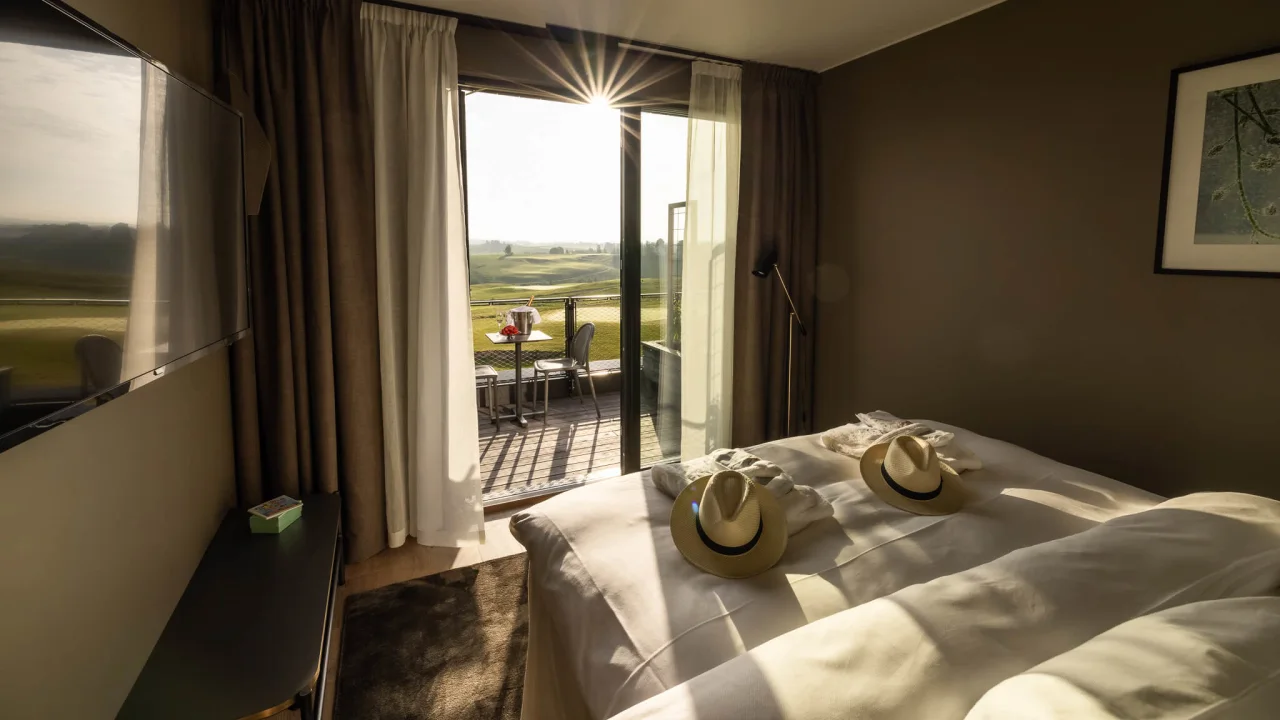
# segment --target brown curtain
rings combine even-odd
[[[740,448],[784,436],[786,428],[788,323],[789,310],[776,277],[758,279],[749,273],[761,255],[772,248],[778,252],[778,264],[809,334],[795,333],[792,392],[792,435],[812,431],[813,356],[817,220],[818,132],[817,98],[818,76],[814,73],[755,63],[743,65],[741,158],[735,303],[733,444]]]
[[[342,492],[347,561],[363,560],[386,546],[376,286],[371,138],[360,37],[360,0],[225,0],[220,7],[220,85],[230,96],[238,85],[270,142],[271,163],[259,214],[249,219],[249,252],[253,340],[237,344],[232,363],[239,499],[246,506],[281,493]]]

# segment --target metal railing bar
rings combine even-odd
[[[567,300],[583,301],[588,300],[621,300],[621,294],[608,295],[566,296],[542,297],[535,298],[534,304],[544,303],[563,302]],[[470,305],[488,305],[516,303],[521,304],[528,302],[528,298],[509,298],[511,299],[470,300]],[[645,298],[666,297],[669,293],[643,293],[638,297]],[[679,295],[683,292],[675,292],[674,295]]]
[[[126,299],[101,299],[79,298],[0,298],[0,305],[90,305],[113,306],[128,306],[130,301]]]

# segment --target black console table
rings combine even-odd
[[[296,707],[305,720],[320,718],[337,586],[344,581],[340,527],[341,506],[337,494],[303,496],[303,516],[280,534],[251,534],[246,512],[233,508],[224,519],[117,717],[129,719],[171,718],[223,720],[264,717]]]

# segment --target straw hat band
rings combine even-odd
[[[703,529],[700,517],[694,514],[695,526],[699,537],[706,546],[719,554],[733,556],[745,554],[755,547],[763,532],[764,524],[760,522],[754,536],[744,545],[733,547],[721,545],[710,538]]]
[[[892,478],[885,465],[881,465],[880,471],[883,478],[890,488],[902,495],[913,500],[922,501],[927,501],[935,499],[942,493],[943,485],[943,481],[940,476],[937,487],[933,490],[928,492],[919,492],[910,490],[900,485]]]

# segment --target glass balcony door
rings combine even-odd
[[[680,294],[685,218],[687,119],[683,116],[472,91],[463,105],[474,356],[485,377],[477,379],[483,490],[490,505],[641,469],[680,456]],[[488,334],[502,331],[513,309],[530,305],[539,312],[537,328],[552,339],[522,344],[519,363],[513,345],[494,343]],[[537,368],[567,357],[580,361],[576,371],[547,374]],[[504,416],[516,413],[517,398],[528,422],[525,427]],[[500,418],[495,422],[488,417],[491,404]],[[588,325],[593,336],[588,347],[584,339]]]
[[[470,290],[479,413],[482,488],[489,505],[621,474],[622,464],[621,241],[619,229],[622,197],[619,146],[620,111],[613,108],[477,91],[466,94],[464,115],[468,229],[470,253]],[[522,343],[518,359],[514,343],[496,343],[489,337],[509,324],[511,311],[529,305],[538,312],[536,329],[551,339]],[[589,344],[585,342],[587,324],[594,330]],[[527,420],[524,427],[511,416],[519,413]],[[488,417],[491,403],[499,420]]]
[[[641,129],[640,196],[640,294],[636,301],[640,317],[640,344],[639,353],[640,395],[637,421],[640,431],[639,461],[641,468],[680,457],[681,359],[681,276],[686,207],[688,120],[683,116],[643,112],[639,115]]]

